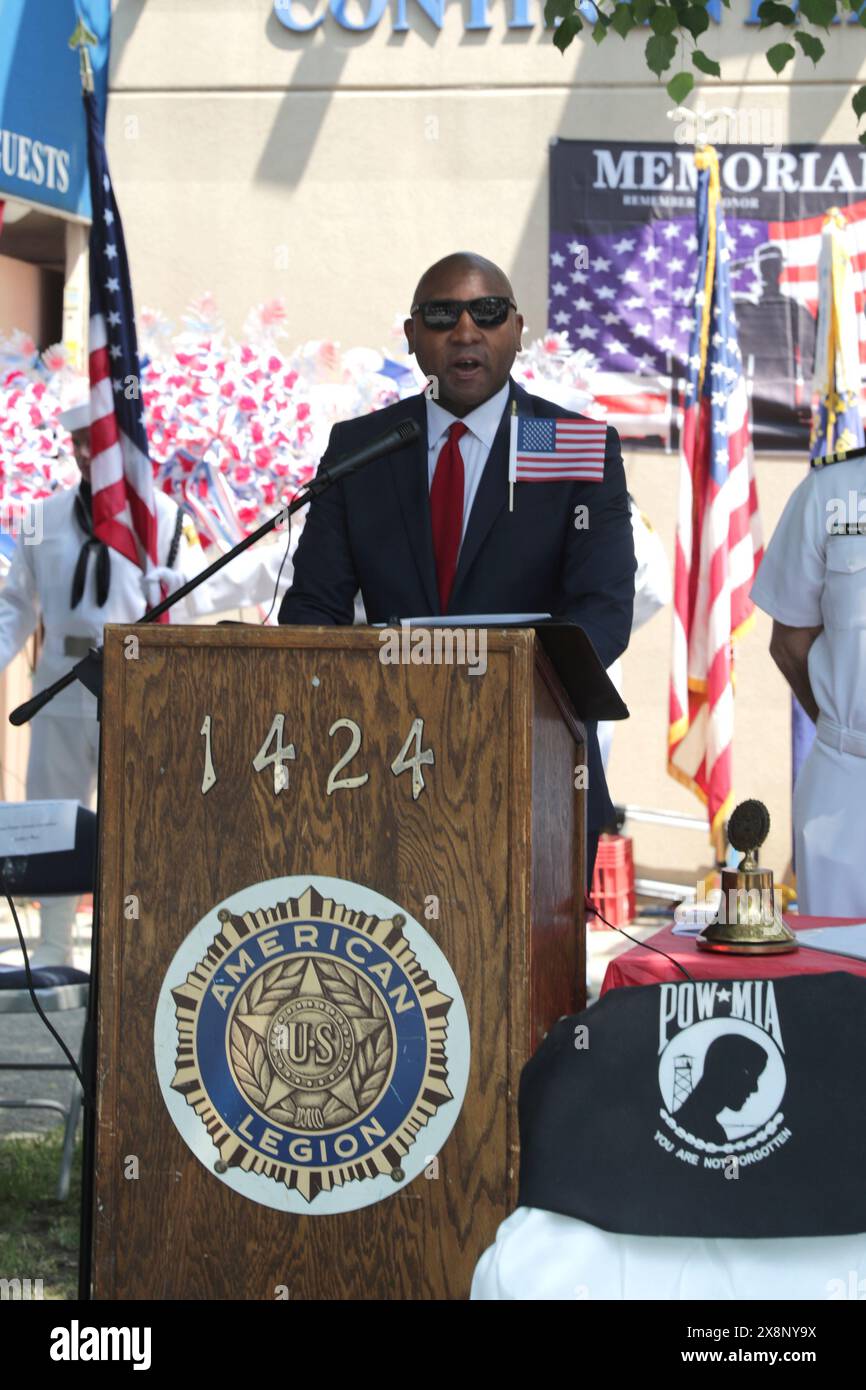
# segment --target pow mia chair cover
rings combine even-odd
[[[571,1216],[608,1231],[638,1235],[757,1238],[851,1234],[866,1231],[866,1110],[863,1079],[866,1068],[866,981],[842,972],[777,980],[680,983],[614,990],[580,1015],[560,1019],[522,1072],[519,1101],[521,1147],[520,1206]]]

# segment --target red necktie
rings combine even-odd
[[[462,534],[464,495],[464,466],[459,444],[460,437],[467,432],[467,426],[459,421],[449,427],[448,437],[439,454],[430,493],[430,505],[434,550],[441,611],[446,612],[453,586]]]

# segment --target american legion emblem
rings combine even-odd
[[[399,906],[362,885],[335,878],[296,876],[251,885],[220,904],[192,929],[178,950],[163,981],[155,1022],[155,1056],[162,1094],[176,1127],[193,1152],[218,1178],[252,1200],[274,1208],[314,1215],[347,1211],[380,1201],[417,1177],[440,1150],[460,1113],[468,1077],[470,1046],[466,1008],[453,970],[429,934]]]

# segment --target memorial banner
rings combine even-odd
[[[551,146],[550,195],[549,328],[567,334],[573,349],[587,348],[597,361],[596,395],[609,420],[630,443],[672,450],[678,447],[678,414],[694,315],[697,266],[696,173],[692,146],[665,144],[558,140]],[[866,368],[866,152],[860,146],[790,146],[728,145],[719,147],[721,184],[728,236],[733,300],[739,344],[752,404],[755,451],[808,451],[818,296],[818,264],[824,215],[832,206],[841,207],[855,284],[861,390]]]

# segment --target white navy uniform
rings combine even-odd
[[[779,623],[795,628],[824,627],[808,652],[808,673],[819,713],[814,744],[797,778],[793,809],[799,911],[812,915],[866,917],[866,587],[866,534],[855,531],[860,514],[866,523],[866,458],[857,458],[813,470],[792,493],[765,554],[750,595],[755,603]]]
[[[862,1235],[770,1238],[717,1238],[629,1235],[603,1230],[576,1218],[536,1208],[518,1207],[499,1227],[495,1242],[482,1254],[472,1279],[472,1301],[540,1301],[709,1300],[716,1301],[765,1300],[771,1285],[774,1299],[822,1300],[847,1294],[833,1291],[848,1287],[846,1271],[852,1270],[855,1289],[866,1274],[866,1251]]]
[[[6,581],[0,591],[0,671],[8,665],[43,620],[45,636],[32,687],[35,694],[61,677],[94,646],[101,646],[104,624],[138,622],[146,610],[141,569],[117,551],[110,551],[110,581],[104,605],[97,602],[96,555],[92,548],[88,554],[83,591],[77,605],[71,605],[72,582],[85,536],[75,517],[76,488],[61,491],[41,502],[41,532],[32,522],[19,537]],[[26,790],[27,799],[69,799],[92,805],[98,773],[98,729],[95,697],[76,680],[32,719]],[[271,601],[284,544],[252,547],[171,610],[171,622],[189,622],[201,615]],[[204,555],[191,521],[185,517],[171,568],[175,571],[170,589],[201,571],[216,556]],[[158,490],[154,494],[158,528],[157,555],[160,566],[169,564],[179,513],[176,502]],[[76,899],[58,899],[49,903],[50,928],[47,935],[59,942],[71,932]],[[279,586],[283,589],[291,582],[291,563],[287,560]],[[47,919],[43,912],[43,941]]]
[[[635,578],[635,592],[631,633],[635,632],[672,600],[672,583],[669,563],[661,539],[630,495],[629,502],[637,567]],[[597,728],[598,739],[603,763],[607,770],[615,725],[615,721],[599,721]],[[619,693],[623,693],[622,659],[618,658],[606,671]]]

